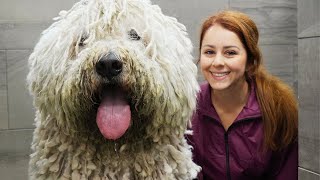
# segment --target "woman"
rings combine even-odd
[[[262,58],[258,43],[259,34],[255,23],[245,14],[234,11],[223,11],[205,20],[202,27],[200,39],[200,56],[199,61],[202,72],[207,82],[201,85],[201,91],[198,96],[198,106],[192,121],[193,136],[188,137],[193,148],[194,161],[203,168],[199,175],[199,179],[231,180],[270,179],[274,180],[281,179],[297,179],[298,163],[298,154],[297,133],[298,121],[297,104],[294,93],[290,87],[266,71],[262,65]]]

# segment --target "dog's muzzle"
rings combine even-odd
[[[97,63],[95,69],[96,67],[96,71],[100,76],[108,78],[110,80],[119,75],[122,71],[122,69],[123,65],[121,60],[112,52],[111,52],[106,56],[102,56]]]

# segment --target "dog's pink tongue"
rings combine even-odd
[[[128,128],[130,124],[131,118],[131,114],[130,107],[127,101],[125,100],[123,92],[114,89],[111,91],[106,93],[106,95],[103,99],[98,109],[97,115],[96,119],[98,127],[103,136],[107,139],[110,139],[115,140],[119,138],[125,133]]]

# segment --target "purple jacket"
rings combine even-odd
[[[261,114],[255,92],[254,85],[251,85],[250,95],[247,103],[236,119],[226,132],[223,126],[220,119],[211,102],[210,93],[211,89],[208,83],[201,84],[201,91],[198,96],[198,106],[192,120],[193,135],[187,137],[190,144],[194,147],[193,151],[194,161],[202,167],[202,171],[198,174],[198,179],[212,180],[259,180],[263,179],[282,180],[298,180],[298,143],[294,143],[281,152],[266,151],[262,153],[263,135],[263,126]]]

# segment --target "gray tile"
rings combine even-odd
[[[320,174],[315,173],[311,171],[305,169],[299,168],[298,171],[298,179],[301,180],[320,180]]]
[[[31,152],[30,149],[31,146],[33,129],[25,129],[23,130],[4,130],[0,131],[0,145],[1,143],[0,150],[0,154],[11,154],[9,153],[16,154],[28,154]]]
[[[280,45],[297,45],[297,32],[296,27],[292,28],[287,27],[283,28],[260,28],[259,25],[257,25],[259,30],[260,36],[260,38],[259,43],[262,45],[271,45],[275,44]]]
[[[17,23],[13,22],[13,23],[2,22],[1,24],[0,22],[0,49],[33,49],[33,48],[38,40],[39,40],[41,32],[48,27],[50,23],[48,22],[31,22],[27,23],[25,22]]]
[[[28,179],[28,168],[29,158],[29,154],[27,154],[21,153],[23,154],[17,153],[19,154],[0,154],[0,169],[1,179],[6,180],[24,180]]]
[[[320,23],[312,25],[311,26],[304,30],[299,34],[298,33],[298,38],[303,38],[316,37],[320,37]]]
[[[297,49],[296,45],[260,45],[263,57],[264,63],[264,64],[269,72],[277,76],[287,83],[291,86],[293,87],[294,83],[293,75],[294,71],[294,59],[297,53]]]
[[[0,51],[0,129],[8,129],[8,115],[7,98],[7,84],[6,67],[6,52],[4,51]]]
[[[287,44],[297,44],[297,39],[296,41],[297,33],[297,21],[296,23],[297,15],[297,9],[295,0],[277,0],[276,2],[267,0],[251,1],[253,0],[230,0],[230,8],[233,9],[238,10],[247,14],[255,21],[257,25],[261,35],[260,44],[278,44],[282,45]]]
[[[26,81],[26,77],[28,72],[27,61],[31,51],[27,50],[7,50],[8,68],[8,94],[9,116],[9,129],[20,128],[33,128],[34,116],[34,111],[32,103],[32,99],[28,91]]]
[[[296,0],[277,0],[276,2],[267,0],[260,0],[256,1],[248,0],[230,0],[230,8],[239,10],[243,12],[247,13],[252,16],[256,23],[259,24],[260,28],[283,28],[287,27],[296,28],[296,22],[297,4]]]
[[[299,166],[310,170],[314,172],[319,173],[320,167],[319,169],[320,154],[319,147],[320,149],[319,136],[315,137],[317,133],[316,131],[315,133],[315,128],[311,128],[308,133],[304,132],[303,134],[301,131],[301,127],[299,127]],[[298,126],[301,126],[301,124],[306,124],[306,122],[300,122]],[[308,126],[312,126],[312,125],[316,126],[316,125],[313,121],[313,123],[309,123],[310,125]],[[320,124],[317,124],[318,128]],[[299,115],[300,121],[302,120],[301,119]],[[313,116],[309,117],[312,118],[312,117]]]
[[[320,80],[320,75],[319,71],[320,63],[320,38],[308,38],[306,39],[299,39],[298,42],[299,42],[298,47],[299,58],[298,62],[299,70],[299,83],[302,82],[307,82],[310,80]]]
[[[320,1],[318,0],[298,0],[297,4],[298,4],[298,31],[298,36],[299,38],[308,37],[320,36]]]
[[[30,151],[30,147],[32,139],[32,134],[33,130],[9,130],[5,131],[0,131],[0,169],[1,179],[8,180],[23,180],[28,179],[27,176],[28,164]]]
[[[50,20],[54,17],[58,15],[59,11],[63,9],[66,10],[71,8],[73,3],[77,1],[75,0],[54,0],[56,1],[48,0],[12,0],[8,1],[5,1],[5,5],[1,6],[0,7],[0,18],[1,20],[12,21],[43,21]]]
[[[320,64],[320,38],[308,38],[306,39],[299,39],[298,47],[299,49],[299,58],[298,65],[299,71],[298,78],[299,114],[299,165],[304,168],[314,172],[319,173],[320,171],[320,113],[320,74],[319,70]]]

